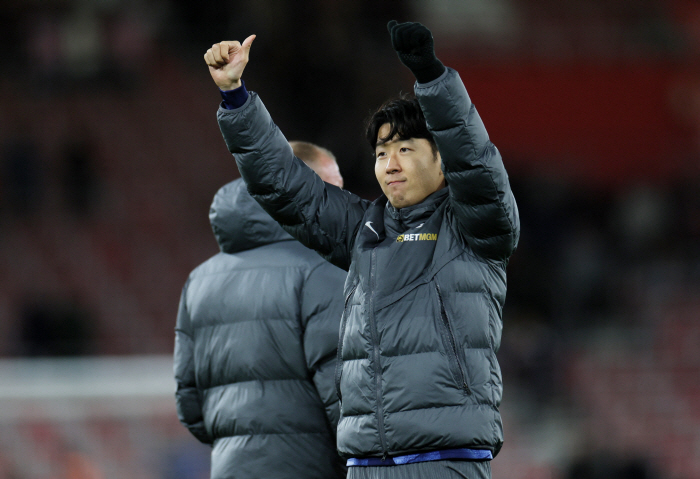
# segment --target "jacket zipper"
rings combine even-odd
[[[459,375],[459,381],[461,382],[461,386],[467,394],[471,395],[472,391],[466,381],[466,375],[459,359],[459,355],[457,353],[456,341],[454,335],[444,304],[440,286],[435,282],[440,306],[441,318],[446,329],[448,341],[449,342],[448,355],[453,356],[449,359],[455,362]]]
[[[335,376],[335,381],[336,391],[340,402],[342,402],[342,397],[340,389],[340,383],[342,375],[342,355],[343,343],[347,319],[347,307],[349,301],[357,287],[358,283],[355,284],[345,298],[343,313],[340,330],[338,347],[337,350],[337,358]]]
[[[382,388],[381,384],[382,376],[380,361],[379,340],[374,308],[374,301],[376,285],[375,271],[376,255],[376,248],[374,248],[371,255],[370,270],[370,302],[369,306],[370,322],[370,326],[373,344],[373,358],[376,382],[376,400],[378,429],[384,459],[388,455],[388,451],[383,416],[383,403]]]

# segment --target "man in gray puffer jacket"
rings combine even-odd
[[[338,402],[333,380],[345,273],[293,239],[250,196],[240,178],[222,187],[216,195],[210,210],[211,224],[221,251],[198,267],[190,274],[182,293],[177,321],[174,360],[177,411],[181,421],[197,439],[214,447],[211,456],[211,478],[325,479],[345,477],[345,468],[335,449],[335,430],[338,418]]]
[[[503,390],[496,354],[500,344],[506,287],[506,265],[519,239],[519,216],[504,165],[456,71],[447,68],[435,57],[431,32],[419,23],[389,24],[392,43],[401,60],[416,75],[415,99],[390,101],[372,116],[366,135],[375,153],[375,173],[384,194],[373,203],[317,180],[294,156],[256,93],[248,93],[241,80],[254,35],[242,42],[223,42],[215,45],[204,54],[209,70],[224,99],[218,113],[219,127],[252,196],[291,234],[341,268],[348,269],[339,344],[336,383],[342,404],[337,439],[338,451],[348,459],[348,478],[490,478],[490,461],[502,447],[503,435],[499,407]]]

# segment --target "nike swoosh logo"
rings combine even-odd
[[[379,235],[378,234],[371,225],[372,223],[373,222],[369,221],[365,223],[365,226],[369,228],[372,232],[374,232],[378,239],[379,239]]]

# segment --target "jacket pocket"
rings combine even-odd
[[[470,396],[472,392],[468,384],[464,368],[459,358],[457,345],[449,317],[443,299],[442,293],[439,285],[435,282],[440,312],[440,319],[438,326],[441,332],[443,342],[448,358],[450,369],[459,387]]]
[[[343,362],[342,357],[343,343],[347,321],[348,311],[348,304],[357,287],[358,283],[355,283],[345,298],[344,307],[340,326],[338,347],[337,348],[337,357],[335,375],[335,384],[337,395],[340,401],[342,401],[342,397],[340,389],[340,385],[342,374],[342,364]]]

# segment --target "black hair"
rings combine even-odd
[[[404,94],[399,98],[388,100],[377,109],[366,122],[366,138],[373,152],[378,143],[385,142],[395,138],[399,140],[404,140],[420,138],[428,140],[435,155],[437,154],[437,146],[427,126],[426,121],[417,99]],[[390,124],[391,128],[389,133],[384,137],[378,138],[380,128],[386,123]]]

